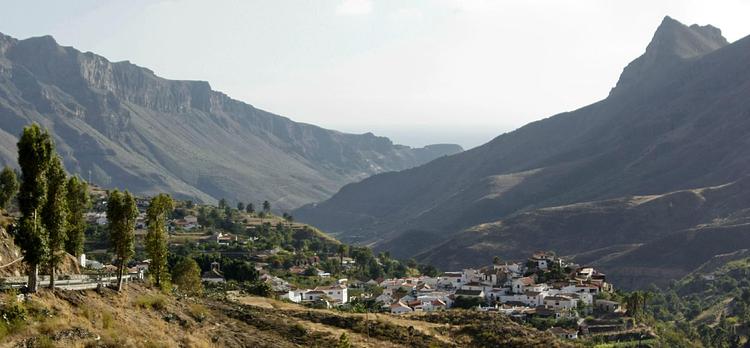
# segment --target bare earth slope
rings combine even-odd
[[[0,163],[15,164],[15,144],[23,126],[38,121],[53,132],[67,169],[103,186],[120,186],[144,195],[164,190],[183,198],[192,198],[209,202],[221,198],[244,201],[262,201],[268,199],[276,207],[287,209],[327,198],[345,184],[382,172],[406,169],[463,149],[456,145],[435,145],[417,149],[393,144],[389,139],[368,133],[360,135],[342,133],[296,122],[253,107],[212,90],[208,82],[168,80],[158,77],[150,70],[125,62],[114,63],[92,53],[60,46],[49,36],[19,40],[0,34]]]

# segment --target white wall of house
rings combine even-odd
[[[321,291],[307,291],[303,293],[303,297],[302,301],[317,301],[324,297],[325,293]]]
[[[457,273],[455,274],[451,273],[442,275],[439,278],[438,284],[444,286],[449,286],[455,288],[459,288],[466,283],[466,278],[465,280],[463,273]]]
[[[336,300],[343,304],[348,302],[348,288],[341,286],[343,287],[333,287],[329,289],[323,290],[324,291],[325,291],[327,296],[334,300]]]
[[[302,301],[304,290],[302,291],[289,290],[286,296],[286,298],[293,302],[298,303]]]
[[[563,288],[562,286],[561,291],[565,293],[590,293],[594,295],[598,294],[599,292],[599,288],[595,286],[585,285],[569,285],[564,287]]]
[[[521,278],[514,278],[511,282],[511,286],[512,292],[519,294],[521,294],[526,291],[529,290],[529,287],[533,287],[534,285],[535,284],[527,285],[523,281],[528,277],[523,277]]]
[[[572,298],[568,299],[562,299],[556,296],[551,297],[544,298],[544,306],[551,309],[568,309],[568,310],[576,308],[577,304],[577,300]]]
[[[543,284],[535,284],[527,286],[524,287],[524,290],[527,291],[542,292],[547,291],[549,290],[549,286],[547,284],[541,283]]]
[[[512,273],[516,274],[520,274],[521,272],[521,265],[517,263],[505,263],[507,264],[495,265],[493,267],[494,270],[501,270]]]

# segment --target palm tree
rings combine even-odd
[[[648,291],[643,291],[645,292],[641,292],[641,300],[642,312],[645,313],[646,313],[647,303],[649,301],[654,297],[654,294],[653,293]]]
[[[338,252],[340,257],[340,264],[344,265],[343,264],[343,258],[344,256],[347,252],[347,245],[343,244],[339,244],[338,248]]]

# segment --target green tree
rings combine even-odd
[[[221,209],[223,209],[228,206],[227,203],[226,199],[222,198],[221,198],[218,203],[218,207]]]
[[[458,296],[455,300],[453,304],[453,308],[471,309],[475,308],[481,305],[485,304],[484,299],[476,297]]]
[[[348,348],[352,347],[351,343],[348,336],[347,336],[346,332],[343,332],[340,336],[338,341],[337,348]]]
[[[255,209],[253,204],[252,203],[248,203],[245,208],[246,212],[250,214],[251,214],[255,213]]]
[[[55,284],[55,277],[56,269],[63,260],[62,254],[67,233],[67,202],[66,198],[67,194],[66,187],[67,181],[66,174],[60,159],[58,155],[53,155],[47,173],[47,188],[48,186],[46,201],[42,211],[42,220],[48,235],[48,255],[47,260],[49,268],[50,280],[49,285],[52,290]]]
[[[107,216],[109,221],[110,243],[118,262],[117,283],[117,291],[121,291],[122,287],[122,280],[125,264],[134,255],[134,233],[135,223],[138,213],[134,197],[128,191],[122,192],[115,190],[109,194],[107,209]]]
[[[625,296],[625,302],[628,314],[633,318],[637,318],[646,312],[647,301],[652,298],[652,294],[647,292],[639,291],[635,291]]]
[[[0,209],[6,209],[8,205],[19,189],[19,184],[15,172],[12,168],[6,166],[0,174]]]
[[[255,269],[255,265],[247,261],[233,260],[231,261],[227,260],[226,264],[222,265],[223,273],[224,277],[228,280],[235,280],[239,282],[250,281],[256,281],[259,277],[259,272]]]
[[[245,209],[245,206],[243,202],[238,202],[237,205],[237,210],[241,212]]]
[[[178,261],[173,270],[172,277],[174,283],[180,292],[192,296],[201,296],[203,293],[203,287],[201,281],[201,269],[195,260],[189,257],[185,257]]]
[[[315,267],[311,266],[308,266],[303,273],[303,275],[309,277],[316,276],[318,271]]]
[[[85,235],[85,231],[87,227],[85,216],[91,205],[90,198],[88,192],[88,183],[74,176],[67,181],[67,194],[66,198],[68,210],[67,220],[68,218],[68,228],[67,239],[65,243],[65,251],[77,257],[83,253]]]
[[[265,213],[269,213],[271,209],[271,205],[269,201],[268,202],[267,200],[262,203],[263,210]]]
[[[273,294],[273,290],[271,286],[267,283],[262,281],[254,281],[256,282],[246,283],[245,291],[253,295],[264,297],[269,297]]]
[[[38,278],[39,266],[47,252],[47,240],[44,227],[41,223],[41,211],[45,201],[47,188],[46,174],[54,148],[52,140],[48,133],[40,128],[38,124],[34,124],[25,127],[18,143],[18,157],[23,179],[18,195],[19,208],[21,215],[16,234],[16,241],[22,250],[25,262],[29,268],[28,285],[29,292],[36,292],[38,288]]]
[[[338,252],[340,260],[340,264],[344,265],[343,264],[343,258],[348,254],[349,250],[348,246],[347,245],[342,243],[338,245]]]
[[[294,219],[292,215],[287,213],[283,213],[283,219],[288,222],[290,223],[294,221]]]
[[[174,208],[174,204],[172,198],[166,194],[160,194],[152,198],[146,213],[146,217],[148,229],[145,241],[145,249],[151,260],[149,267],[149,272],[157,287],[161,287],[163,281],[167,280],[168,273],[166,269],[168,254],[168,237],[166,229],[166,222],[167,218]]]

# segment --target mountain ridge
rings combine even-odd
[[[328,197],[343,185],[380,172],[405,169],[441,156],[462,151],[459,145],[443,145],[414,149],[368,133],[360,135],[343,133],[292,121],[285,117],[261,110],[213,90],[208,82],[163,79],[150,70],[125,61],[113,63],[101,56],[58,45],[51,35],[19,40],[0,34],[0,131],[4,134],[0,147],[0,163],[15,164],[15,141],[23,126],[31,122],[39,122],[52,132],[68,170],[103,186],[118,185],[141,194],[167,191],[179,197],[211,202],[223,197],[233,201],[268,200],[279,209],[289,209]]]

